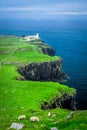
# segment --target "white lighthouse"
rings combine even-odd
[[[39,34],[37,32],[36,36],[37,40],[39,38]]]
[[[31,41],[37,39],[39,39],[39,34],[37,32],[36,35],[25,36],[24,39],[27,41]]]

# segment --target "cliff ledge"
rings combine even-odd
[[[62,59],[60,58],[59,60],[55,61],[46,62],[38,63],[30,63],[30,64],[23,67],[20,67],[18,70],[19,73],[23,76],[25,80],[29,80],[40,81],[60,81],[65,75],[65,74],[62,70]]]

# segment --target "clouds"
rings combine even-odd
[[[38,6],[36,3],[38,2],[32,4],[34,5],[31,5],[31,2],[29,3],[30,0],[29,1],[25,0],[25,1],[24,5],[23,2],[22,4],[23,0],[22,1],[20,4],[20,5],[16,3],[14,5],[14,2],[12,2],[14,6],[9,6],[11,5],[6,6],[2,6],[0,7],[0,11],[9,11],[7,12],[13,11],[17,11],[15,12],[20,11],[40,11],[38,12],[45,11],[52,11],[65,12],[63,11],[69,12],[67,11],[72,12],[79,12],[77,11],[86,12],[87,10],[87,1],[86,3],[82,2],[77,2],[77,0],[74,2],[68,1],[70,2],[63,2],[65,3],[61,2],[63,3],[58,2],[54,3],[56,2],[50,2],[50,4],[46,4],[45,2],[45,4],[41,3],[41,5],[39,2]],[[26,4],[26,1],[27,1],[27,6]],[[38,1],[40,0],[35,0]],[[66,1],[68,0],[64,0]]]
[[[87,15],[87,12],[80,12],[82,11],[78,12],[71,12],[67,11],[69,12],[48,12],[45,14],[54,15]]]
[[[86,4],[87,2],[87,0],[54,0],[56,1],[50,0],[20,0],[22,1],[18,0],[0,0],[0,8],[1,6],[4,7],[9,7],[7,6],[11,7],[11,6],[13,7],[20,6],[18,7],[27,6],[31,5],[29,6],[37,5],[35,6],[44,5],[51,5],[56,4],[54,5],[59,4],[63,4],[68,3],[66,4],[71,3],[76,3],[77,1],[78,5],[80,3],[81,4],[82,3]]]
[[[84,0],[82,2],[77,0],[73,0],[73,2],[68,0],[62,0],[62,2],[59,0],[55,0],[55,4],[53,1],[45,0],[43,2],[43,3],[39,0],[33,0],[33,4],[32,5],[32,0],[21,0],[20,4],[19,5],[19,1],[15,0],[15,2],[12,2],[12,0],[8,0],[10,1],[6,4],[8,5],[4,4],[6,3],[0,2],[3,3],[1,7],[0,8],[0,14],[1,18],[10,17],[11,18],[33,18],[37,19],[44,18],[42,19],[47,18],[58,17],[60,15],[66,15],[64,16],[71,15],[87,15],[87,2]],[[3,0],[4,2],[7,0]]]
[[[0,12],[26,12],[30,13],[28,12],[39,13],[46,14],[55,15],[59,15],[57,14],[64,15],[81,15],[79,14],[83,15],[87,15],[87,11],[69,11],[71,10],[66,11],[65,9],[63,10],[58,9],[60,8],[56,8],[50,7],[52,8],[40,7],[14,7],[16,8],[10,7],[4,7],[6,8],[2,8],[1,7]]]

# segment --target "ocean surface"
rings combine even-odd
[[[48,44],[52,46],[56,51],[56,55],[61,56],[63,59],[63,69],[68,75],[68,80],[63,83],[68,85],[70,85],[69,86],[77,89],[77,95],[76,100],[78,101],[77,106],[77,108],[82,109],[87,109],[87,27],[83,24],[81,22],[79,26],[78,23],[73,23],[76,25],[71,27],[69,23],[69,27],[63,24],[62,25],[64,26],[57,26],[57,22],[55,26],[47,26],[47,24],[42,27],[42,25],[38,25],[38,27],[36,28],[28,26],[28,23],[25,24],[27,24],[25,28],[24,25],[22,29],[22,27],[23,23],[21,26],[18,22],[19,26],[15,24],[14,24],[10,21],[12,23],[10,26],[10,23],[4,24],[4,27],[1,27],[0,30],[0,34],[2,35],[6,34],[17,35],[29,35],[37,33],[39,33],[40,37]],[[3,25],[3,21],[1,24]],[[67,27],[64,27],[65,26]]]

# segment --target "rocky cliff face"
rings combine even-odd
[[[66,77],[66,75],[62,70],[62,60],[61,58],[55,61],[52,61],[40,63],[30,63],[30,64],[19,68],[18,71],[23,77],[16,78],[19,80],[25,80],[40,81],[58,81],[56,82],[60,81]],[[45,102],[41,105],[41,109],[45,109],[43,110],[49,109],[56,108],[56,107],[68,109],[74,110],[76,109],[75,104],[75,95],[73,94],[72,96],[66,93],[62,93],[62,96],[61,97],[57,97],[57,96],[50,101],[46,102]],[[45,44],[42,42],[38,44],[38,43],[38,42],[34,44],[36,45],[37,43],[38,48],[40,48],[42,52],[42,53],[47,54],[51,56],[52,56],[56,53],[55,52],[51,47],[46,44]]]
[[[20,67],[18,70],[19,73],[23,76],[24,76],[24,79],[27,80],[42,81],[58,81],[65,76],[64,72],[62,70],[62,62],[61,57],[59,60],[55,61],[46,62],[40,63],[32,63],[24,67]]]
[[[45,48],[40,46],[39,47],[44,54],[49,54],[47,55],[54,56],[55,54],[55,50],[53,48],[49,47],[49,46]]]
[[[65,93],[63,94],[62,95],[59,99],[59,97],[55,97],[55,98],[48,102],[44,102],[41,106],[41,109],[45,109],[44,110],[56,108],[58,107],[59,108],[63,108],[72,110],[76,110],[76,104],[75,99],[75,95],[71,96],[69,94]]]

